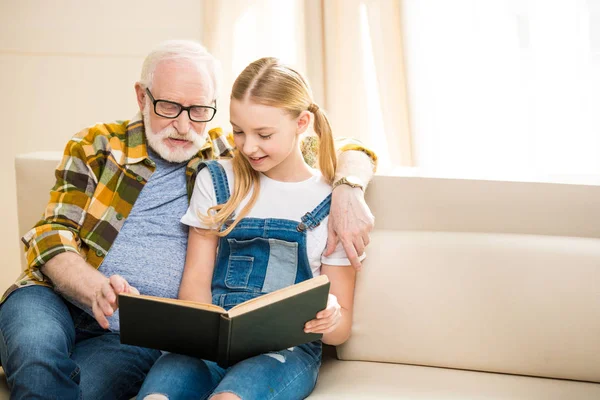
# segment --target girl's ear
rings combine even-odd
[[[303,110],[297,120],[297,134],[301,134],[305,132],[308,128],[310,124],[311,119],[311,115],[308,111],[304,111]]]

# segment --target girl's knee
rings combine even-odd
[[[233,393],[229,392],[223,392],[210,397],[210,400],[241,400],[241,398]]]
[[[169,398],[165,395],[163,394],[153,393],[148,395],[147,395],[141,400],[169,400]]]

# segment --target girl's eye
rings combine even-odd
[[[243,134],[243,131],[233,131],[234,136],[235,135],[238,135]]]
[[[263,139],[267,139],[272,138],[270,137],[274,134],[270,134],[268,135],[258,135]]]

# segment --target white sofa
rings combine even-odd
[[[376,217],[376,226],[363,270],[359,274],[356,291],[355,320],[351,340],[336,349],[338,358],[326,357],[312,399],[503,399],[551,400],[600,399],[600,186],[377,176],[368,189],[367,199]],[[27,230],[43,210],[59,154],[36,153],[18,157],[16,163],[20,232]],[[5,387],[0,398],[9,398]]]

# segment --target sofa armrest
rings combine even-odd
[[[34,152],[17,155],[15,161],[17,200],[19,236],[21,236],[25,233],[39,220],[43,213],[46,205],[49,199],[49,193],[55,181],[54,174],[56,167],[60,161],[62,156],[62,152]],[[21,253],[21,264],[23,270],[26,264],[23,251]]]

